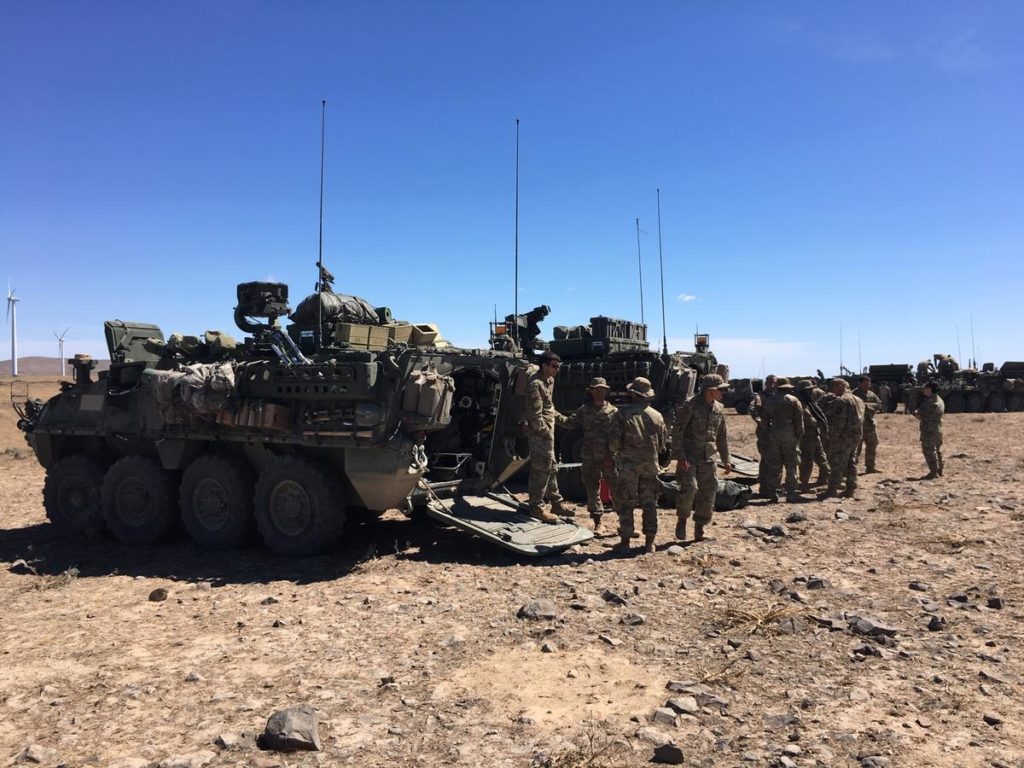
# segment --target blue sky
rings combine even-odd
[[[231,331],[236,282],[275,278],[290,285],[293,306],[314,288],[318,238],[320,99],[327,99],[324,259],[342,292],[355,293],[409,321],[438,323],[444,336],[467,347],[485,345],[488,320],[513,306],[515,118],[521,118],[520,310],[545,302],[553,308],[545,328],[606,316],[640,319],[636,218],[640,219],[645,318],[652,338],[661,339],[656,189],[660,188],[667,334],[671,348],[689,349],[698,325],[734,374],[834,372],[844,364],[913,362],[941,351],[971,357],[972,335],[978,361],[1023,360],[1019,304],[1024,286],[1024,6],[1014,2],[642,2],[179,2],[6,2],[0,7],[0,278],[17,288],[20,355],[57,355],[55,332],[70,326],[65,350],[103,356],[102,321],[112,318],[156,322],[166,332]]]

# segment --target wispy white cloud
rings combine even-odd
[[[969,29],[960,33],[943,43],[935,55],[935,63],[938,68],[946,72],[954,74],[974,74],[991,70],[997,65],[996,57],[984,49],[974,29]]]
[[[681,302],[688,303],[695,301],[698,298],[694,295],[685,293],[683,293],[677,296],[677,300]]]

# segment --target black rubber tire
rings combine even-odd
[[[1016,392],[1009,394],[1006,398],[1006,409],[1011,412],[1018,412],[1024,410],[1024,396]]]
[[[955,414],[964,412],[966,405],[963,393],[959,392],[952,392],[943,398],[945,405],[945,413]]]
[[[985,399],[981,392],[975,392],[966,393],[965,406],[966,412],[971,413],[979,413],[984,409],[985,403]]]
[[[991,393],[987,402],[987,411],[998,413],[1006,410],[1006,401],[1002,392],[995,392]]]
[[[583,446],[583,433],[582,428],[575,428],[561,435],[558,452],[562,463],[577,463],[581,462],[581,458]]]
[[[104,473],[100,465],[84,455],[76,454],[61,459],[47,470],[43,491],[44,506],[48,518],[61,535],[93,538],[102,533],[105,528],[102,512],[101,491]]]
[[[741,415],[745,415],[749,412],[750,402],[744,399],[741,399],[736,402],[735,406],[735,410],[737,414]]]
[[[255,539],[256,526],[253,505],[255,479],[248,467],[240,460],[213,455],[203,455],[191,463],[184,472],[180,492],[182,522],[194,542],[205,549],[218,550],[232,549],[252,543]]]
[[[103,515],[108,528],[119,541],[130,544],[141,545],[157,543],[169,537],[177,528],[179,518],[177,474],[162,468],[156,460],[141,456],[127,456],[114,463],[105,476],[101,491]]]
[[[292,556],[309,556],[323,553],[331,549],[341,536],[345,520],[344,494],[340,484],[327,469],[299,457],[280,457],[271,461],[261,472],[255,488],[255,510],[258,529],[267,547],[277,553]]]

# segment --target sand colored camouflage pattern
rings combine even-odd
[[[831,473],[828,491],[835,493],[845,477],[846,493],[853,493],[857,486],[856,459],[856,452],[862,437],[862,421],[857,403],[860,402],[847,390],[842,396],[834,397],[828,402],[824,396],[819,404],[828,421],[828,457]]]
[[[528,426],[528,440],[530,456],[530,468],[528,486],[530,507],[537,512],[545,500],[561,505],[563,498],[557,485],[556,460],[554,450],[554,430],[556,424],[564,424],[567,418],[555,409],[552,396],[553,379],[545,377],[539,370],[530,377],[527,385],[526,402],[526,414]]]
[[[619,474],[616,503],[616,507],[619,517],[619,536],[626,541],[634,531],[635,510],[638,505],[643,511],[642,531],[648,537],[653,537],[657,532],[657,502],[660,491],[658,454],[666,450],[667,440],[667,430],[663,417],[654,409],[641,403],[630,403],[619,408],[613,421],[610,447],[616,454],[616,464]]]
[[[862,402],[864,408],[863,431],[862,442],[858,452],[863,452],[865,459],[865,466],[868,471],[874,471],[876,464],[877,447],[879,443],[875,421],[875,414],[882,411],[882,402],[878,395],[870,390],[861,390],[858,386],[851,393]]]
[[[799,467],[800,483],[805,486],[809,484],[812,471],[814,466],[818,466],[819,480],[827,484],[830,474],[830,468],[822,437],[823,432],[827,437],[827,427],[819,423],[808,405],[804,405],[804,433],[800,439],[800,462]]]
[[[730,463],[730,458],[724,410],[720,402],[714,401],[709,404],[699,395],[686,402],[677,409],[672,432],[673,457],[677,460],[676,477],[679,487],[676,503],[677,519],[683,521],[689,519],[692,510],[694,519],[703,526],[709,524],[712,517],[717,485],[715,454],[719,455],[724,464]],[[682,465],[683,460],[689,462],[689,467],[684,469]]]
[[[764,484],[761,489],[762,495],[775,491],[781,486],[783,470],[785,468],[785,489],[788,495],[796,492],[798,481],[798,466],[800,459],[799,442],[804,432],[803,415],[803,408],[798,399],[791,394],[784,394],[778,397],[769,398],[762,407],[761,420],[767,424],[766,452],[764,456]]]
[[[618,482],[618,475],[613,459],[613,453],[610,446],[613,422],[618,409],[613,405],[605,401],[600,407],[589,401],[580,407],[567,418],[566,428],[581,427],[583,434],[581,456],[581,476],[587,495],[587,508],[592,517],[600,516],[603,506],[600,497],[600,480],[603,475],[614,496]]]
[[[943,442],[942,421],[945,410],[945,405],[939,394],[933,393],[931,397],[925,398],[920,402],[915,414],[920,421],[920,439],[923,453],[930,471],[941,475],[944,465],[941,448]]]

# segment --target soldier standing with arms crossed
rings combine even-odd
[[[823,499],[837,496],[840,482],[845,478],[846,483],[843,496],[850,498],[854,496],[857,485],[856,460],[856,452],[862,437],[862,422],[856,398],[848,392],[848,382],[841,378],[834,378],[831,383],[831,394],[835,397],[822,407],[828,421],[829,442],[828,457],[831,473],[827,489],[818,499]]]
[[[604,378],[596,377],[587,388],[592,400],[582,405],[570,415],[565,425],[567,429],[578,426],[582,427],[581,477],[586,490],[588,510],[593,522],[593,529],[596,535],[601,532],[601,520],[603,505],[600,496],[600,481],[603,474],[615,497],[618,477],[610,444],[613,420],[619,409],[605,400],[610,388]]]
[[[722,377],[715,374],[702,376],[700,394],[683,403],[676,412],[672,435],[673,454],[677,462],[676,475],[678,483],[676,540],[685,541],[687,524],[692,509],[695,523],[694,541],[704,540],[704,528],[711,523],[718,484],[714,457],[716,450],[728,474],[732,469],[723,407],[720,402],[724,390],[728,388]]]
[[[942,428],[941,424],[945,409],[944,401],[939,397],[937,384],[933,381],[929,381],[922,386],[921,394],[924,399],[918,406],[915,414],[920,421],[920,439],[924,456],[930,472],[923,479],[934,479],[943,475],[944,465],[941,448],[943,440]]]
[[[553,383],[561,364],[560,356],[546,351],[540,358],[539,370],[532,375],[527,383],[526,404],[530,466],[528,485],[529,491],[529,515],[544,522],[557,522],[557,515],[572,515],[574,511],[565,505],[557,484],[556,465],[554,450],[554,436],[555,424],[564,425],[568,418],[557,411],[553,404]],[[551,513],[544,510],[543,503],[545,499],[551,501]]]
[[[877,473],[876,464],[876,453],[879,442],[875,422],[875,414],[882,410],[882,400],[870,389],[871,381],[868,375],[862,375],[858,381],[858,385],[851,394],[863,401],[864,407],[863,432],[862,442],[858,449],[858,456],[862,449],[865,457],[866,474]]]
[[[619,480],[615,502],[619,518],[619,542],[613,549],[618,552],[628,552],[635,522],[635,507],[640,506],[642,510],[642,529],[645,536],[645,552],[654,553],[657,530],[657,501],[660,491],[658,472],[660,468],[658,456],[666,449],[667,431],[662,415],[647,404],[655,395],[651,382],[644,377],[638,377],[626,388],[631,396],[631,402],[620,407],[612,422],[610,449],[616,454]]]

